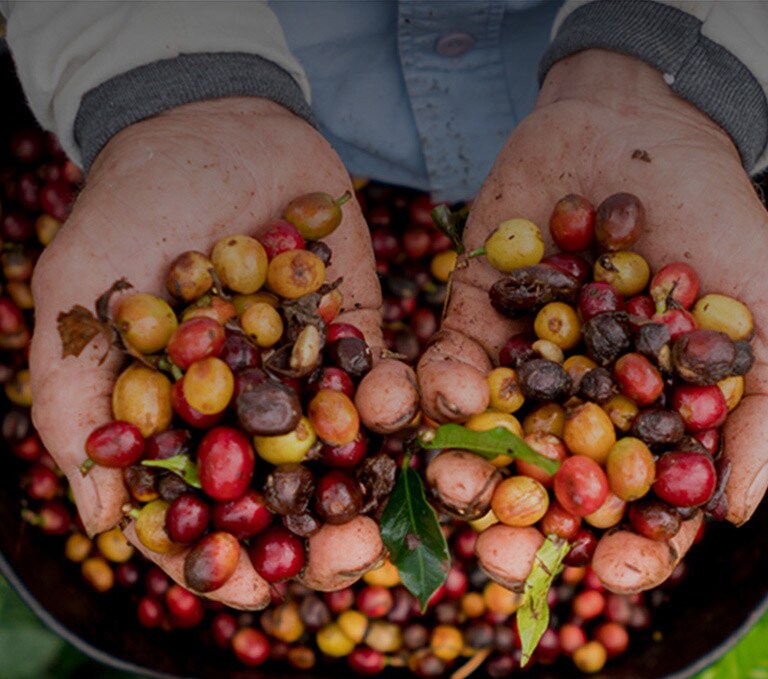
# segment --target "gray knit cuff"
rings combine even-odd
[[[768,144],[768,101],[760,84],[742,62],[721,46],[701,34],[701,21],[684,11],[649,0],[596,0],[575,10],[565,20],[541,61],[539,72],[541,82],[555,62],[584,49],[597,48],[623,52],[639,58],[661,71],[673,90],[705,113],[729,134],[739,151],[745,168],[750,171]]]
[[[241,53],[193,53],[151,63],[118,75],[86,93],[82,99],[74,125],[74,136],[81,149],[84,171],[88,171],[94,159],[111,137],[129,125],[179,105],[208,99],[237,96],[250,96],[270,99],[313,124],[312,112],[298,84],[284,69],[257,55]]]

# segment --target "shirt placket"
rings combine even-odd
[[[500,41],[504,8],[504,1],[444,1],[400,0],[398,17],[398,42],[400,59],[433,195],[438,199],[443,195],[471,197],[490,168],[488,160],[493,158],[515,124],[514,114],[506,89]]]

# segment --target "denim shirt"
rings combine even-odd
[[[270,5],[283,27],[288,45],[305,70],[312,88],[312,107],[319,126],[353,174],[430,191],[436,200],[461,200],[475,195],[512,129],[531,110],[538,90],[537,66],[549,40],[550,31],[561,2],[536,0],[361,0],[353,1],[272,0]]]

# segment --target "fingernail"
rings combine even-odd
[[[759,471],[756,475],[747,492],[746,499],[746,512],[743,521],[747,521],[751,516],[761,501],[768,487],[768,462]]]

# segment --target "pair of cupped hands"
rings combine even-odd
[[[99,338],[78,357],[63,358],[55,317],[76,304],[89,305],[118,278],[126,277],[138,290],[162,295],[167,264],[185,249],[207,252],[223,234],[248,233],[276,218],[291,199],[310,190],[340,195],[351,188],[348,173],[332,148],[310,125],[273,102],[255,98],[233,98],[188,104],[132,125],[117,134],[100,153],[65,227],[43,254],[35,270],[36,328],[30,357],[34,421],[45,444],[71,482],[82,521],[91,534],[105,530],[120,522],[127,497],[120,471],[96,467],[84,478],[78,470],[85,458],[84,441],[92,429],[111,419],[110,393],[123,357],[115,350],[99,365],[107,343]],[[746,397],[726,422],[724,454],[734,463],[727,488],[730,521],[738,525],[750,517],[768,486],[768,349],[764,333],[768,326],[768,217],[728,135],[705,115],[673,93],[656,70],[631,57],[592,49],[561,61],[550,70],[532,113],[517,126],[499,155],[473,206],[463,239],[467,251],[477,248],[501,221],[522,215],[546,229],[553,204],[568,192],[584,195],[596,204],[613,193],[625,191],[638,195],[647,209],[647,226],[636,248],[655,268],[683,258],[699,272],[703,291],[733,295],[748,305],[755,318],[755,366],[746,378]],[[372,349],[376,365],[367,380],[377,386],[362,419],[382,429],[407,423],[420,407],[435,421],[459,421],[488,407],[485,379],[506,339],[522,326],[499,315],[490,305],[487,291],[500,275],[481,257],[454,272],[449,305],[440,331],[414,371],[391,359],[381,358],[381,299],[367,225],[355,200],[345,204],[342,226],[326,240],[334,252],[328,280],[343,276],[344,311],[338,319],[360,327]],[[644,590],[664,580],[691,545],[702,519],[690,519],[669,543],[657,542],[620,530],[603,536],[592,566],[608,587],[620,592]],[[232,580],[210,595],[236,607],[257,607],[268,603],[268,588],[244,555]],[[183,556],[147,553],[128,526],[125,534],[149,557],[182,583]],[[496,550],[500,560],[530,547],[506,543]],[[646,160],[632,157],[637,148],[647,152]]]

